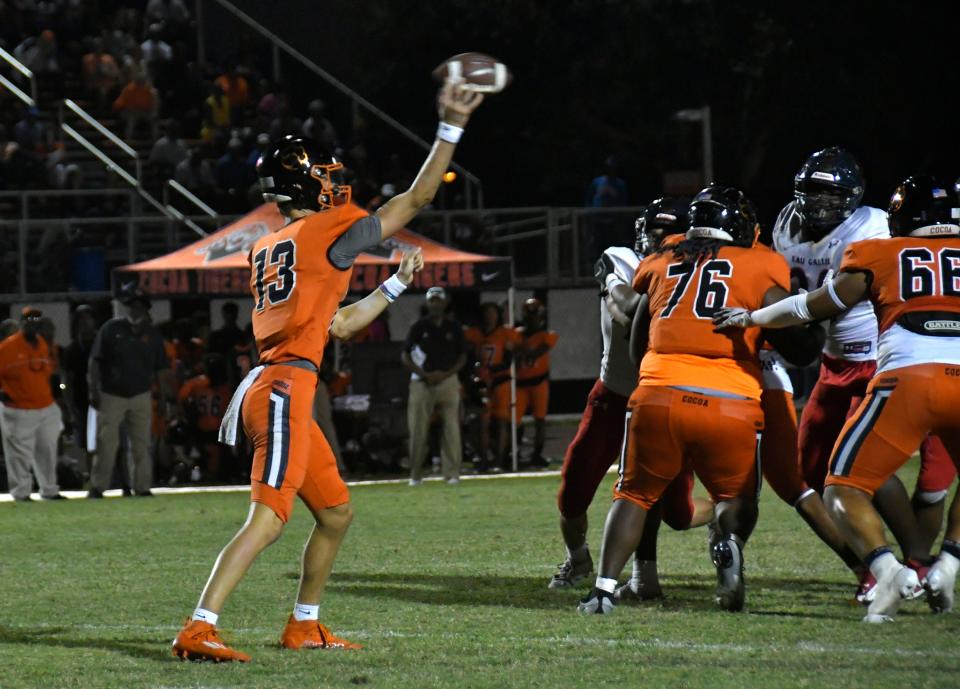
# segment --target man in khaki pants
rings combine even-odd
[[[426,294],[427,316],[413,324],[407,337],[401,362],[412,372],[408,398],[409,454],[411,473],[410,486],[418,486],[422,481],[423,463],[426,452],[430,420],[435,408],[439,411],[443,425],[441,456],[443,477],[450,484],[458,484],[462,457],[460,430],[460,386],[457,374],[466,362],[462,325],[446,315],[448,301],[446,291],[441,287],[431,287]]]
[[[97,410],[97,445],[90,478],[89,498],[99,498],[110,485],[118,447],[120,424],[125,421],[133,456],[132,486],[134,496],[151,496],[152,468],[150,445],[152,411],[151,390],[154,379],[158,379],[161,393],[158,412],[165,416],[167,403],[173,398],[172,374],[160,334],[149,320],[150,301],[138,287],[131,285],[123,289],[120,300],[126,316],[108,320],[99,330],[93,344],[88,370],[90,405]]]
[[[51,377],[56,369],[56,363],[46,340],[40,336],[42,313],[33,307],[25,307],[22,313],[21,330],[4,339],[0,344],[0,421],[10,492],[17,502],[31,502],[33,479],[31,469],[36,477],[43,500],[62,499],[56,479],[57,444],[61,430],[61,412],[54,399]]]

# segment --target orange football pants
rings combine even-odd
[[[334,455],[325,437],[313,418],[313,404],[318,378],[316,372],[279,364],[267,367],[247,392],[242,404],[242,417],[245,430],[255,449],[251,473],[251,500],[265,504],[285,523],[289,520],[295,496],[299,496],[313,513],[349,502],[349,492],[339,473]]]
[[[688,462],[715,502],[756,495],[760,486],[758,445],[763,427],[763,415],[759,401],[717,397],[660,386],[640,385],[631,396],[627,434],[614,493],[615,499],[627,499],[649,511]]]
[[[516,391],[516,417],[519,422],[523,415],[529,410],[534,419],[544,419],[547,413],[549,401],[549,379],[545,379],[535,385],[525,387],[522,380],[517,382]]]
[[[847,421],[834,447],[826,485],[843,485],[860,489],[871,495],[914,453],[929,433],[939,437],[955,465],[960,461],[960,366],[932,363],[909,366],[878,374],[869,384],[866,396],[854,415]]]

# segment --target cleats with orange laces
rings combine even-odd
[[[308,620],[298,621],[291,615],[282,635],[281,642],[283,647],[291,650],[310,649],[336,649],[353,650],[362,649],[361,645],[337,637],[324,625],[316,620]]]
[[[230,648],[225,644],[215,626],[207,622],[199,620],[187,620],[184,626],[173,641],[172,648],[173,655],[184,660],[200,660],[218,662],[250,662],[250,656]]]

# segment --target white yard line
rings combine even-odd
[[[837,657],[844,654],[851,654],[871,656],[888,655],[903,657],[943,658],[957,659],[960,651],[891,649],[829,644],[801,641],[791,645],[779,644],[705,643],[661,639],[657,638],[641,639],[609,639],[567,635],[543,637],[501,637],[514,644],[536,644],[581,646],[587,645],[659,650],[680,650],[692,652],[754,655],[765,652],[799,653]],[[172,639],[179,627],[171,625],[80,624],[76,625],[51,625],[19,625],[4,625],[10,629],[22,629],[42,632],[45,628],[60,634],[68,634],[74,630],[86,630],[124,632],[155,633]],[[409,639],[476,640],[476,635],[471,633],[449,632],[436,633],[406,632],[391,630],[336,630],[346,638],[371,639],[387,639],[392,638]],[[272,635],[279,633],[279,627],[273,628],[243,627],[239,628],[228,627],[227,631],[234,634]]]
[[[160,487],[152,488],[152,492],[157,495],[169,495],[215,493],[244,493],[250,491],[250,485],[231,485],[229,486],[200,486]],[[557,471],[543,471],[461,476],[461,481],[475,481],[559,476],[561,472]],[[402,485],[408,482],[407,478],[392,479],[347,481],[348,485],[352,487],[383,485]],[[62,496],[71,499],[79,499],[87,497],[86,491],[79,490],[61,491]],[[112,489],[104,492],[104,497],[108,498],[121,497],[123,492],[119,489]],[[7,503],[15,501],[9,493],[0,493],[0,503]],[[429,482],[443,482],[442,477],[428,477],[423,480]],[[40,495],[36,493],[31,495],[36,500],[40,500]]]

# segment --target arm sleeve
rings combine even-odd
[[[337,268],[343,270],[350,268],[359,254],[379,244],[381,240],[381,221],[375,214],[363,218],[352,224],[349,229],[333,242],[328,253],[329,260]]]

